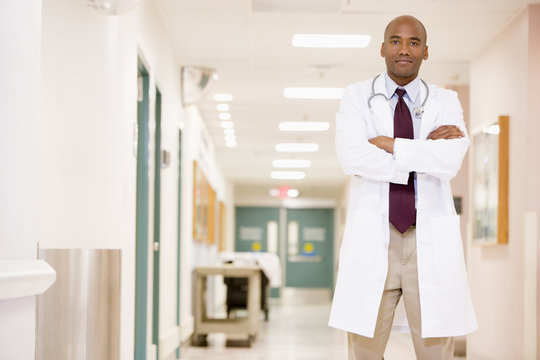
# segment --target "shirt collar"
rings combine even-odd
[[[421,78],[417,77],[413,80],[401,88],[405,89],[410,100],[414,103],[419,93],[420,87],[420,79]],[[394,95],[396,88],[401,87],[393,81],[389,76],[387,72],[384,72],[387,95],[389,99]]]

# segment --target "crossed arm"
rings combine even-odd
[[[427,139],[435,140],[444,139],[456,139],[464,137],[465,135],[460,128],[454,125],[443,125],[432,131],[428,136]],[[371,142],[370,143],[387,152],[393,154],[394,148],[394,139],[386,136],[378,136],[367,141]]]

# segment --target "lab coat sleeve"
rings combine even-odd
[[[366,111],[362,111],[362,106],[360,102],[361,91],[354,85],[350,85],[346,90],[341,101],[340,107],[336,117],[336,151],[344,172],[349,175],[354,175],[376,180],[402,184],[406,184],[409,176],[409,171],[398,169],[395,158],[391,154],[383,150],[368,142],[368,139],[376,136],[380,134],[368,134],[373,136],[368,137]]]
[[[451,139],[447,140],[443,139],[435,140],[410,139],[396,138],[394,145],[394,155],[399,169],[403,171],[413,171],[437,177],[444,180],[449,180],[455,176],[459,170],[469,145],[469,139],[463,119],[463,112],[456,93],[452,91],[448,91],[444,107],[447,111],[442,111],[433,128],[430,132],[443,125],[456,125],[464,132],[465,137],[458,139]]]

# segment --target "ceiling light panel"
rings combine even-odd
[[[343,88],[332,88],[310,87],[285,87],[283,93],[284,97],[292,99],[341,99],[343,94],[344,90]]]
[[[214,95],[214,100],[217,101],[231,101],[233,98],[232,94],[224,93],[219,93]]]
[[[234,127],[234,123],[231,121],[221,121],[220,126],[221,124],[221,127],[225,129],[232,128]]]
[[[295,47],[322,48],[364,48],[368,46],[372,36],[367,35],[353,34],[294,34],[292,40],[292,45]]]
[[[307,168],[311,166],[311,161],[309,160],[293,159],[276,159],[278,160],[273,160],[272,165],[277,168]]]
[[[279,152],[314,152],[318,151],[319,148],[318,144],[312,143],[279,143],[275,145],[275,150]]]
[[[217,105],[217,110],[220,111],[229,111],[230,107],[228,104],[224,103],[221,103]]]
[[[305,178],[305,173],[301,171],[272,171],[271,174],[271,179],[290,180],[300,180]]]
[[[287,191],[287,195],[290,197],[298,197],[299,193],[300,192],[296,189],[290,189]]]
[[[325,131],[329,129],[330,125],[328,122],[282,122],[278,124],[281,131]]]
[[[220,120],[230,120],[231,118],[231,114],[227,112],[222,112],[221,114],[220,112],[218,116]]]

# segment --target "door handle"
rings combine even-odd
[[[159,251],[160,243],[158,242],[154,242],[153,245],[153,250],[154,252],[158,252]]]

